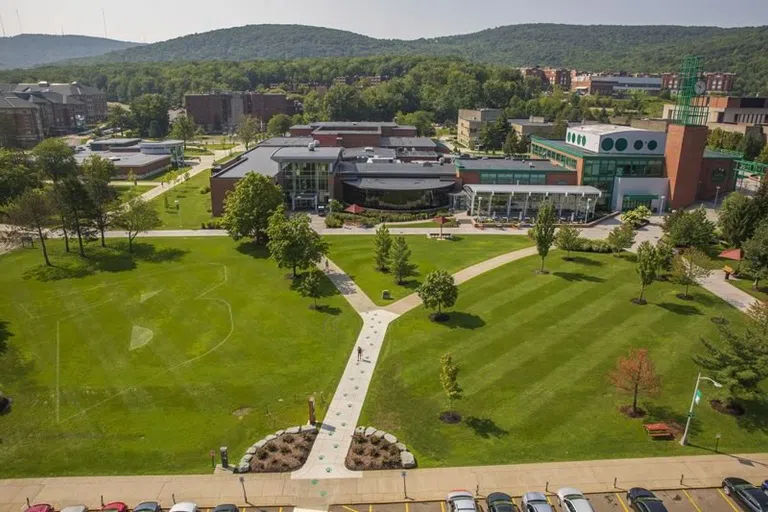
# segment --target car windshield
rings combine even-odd
[[[746,491],[747,495],[748,494],[760,505],[762,509],[768,509],[768,495],[763,491],[757,488],[753,488]]]
[[[565,499],[570,500],[576,500],[585,499],[583,495],[577,494],[570,494],[565,496]]]

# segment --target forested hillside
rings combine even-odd
[[[459,56],[474,61],[513,66],[559,66],[584,70],[621,70],[641,72],[676,71],[684,54],[695,54],[703,57],[705,70],[738,72],[740,76],[738,83],[739,92],[768,94],[768,27],[724,28],[712,27],[525,24],[500,27],[470,34],[408,41],[377,39],[346,31],[295,25],[255,25],[212,31],[112,53],[88,60],[89,63],[144,62],[194,60],[226,60],[283,59],[383,55],[418,55]]]
[[[138,43],[127,42],[95,37],[72,35],[23,34],[11,37],[0,37],[0,69],[23,68],[70,59],[100,55],[105,53],[137,46]]]

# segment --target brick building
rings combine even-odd
[[[570,90],[571,84],[571,71],[563,68],[542,68],[538,67],[520,68],[520,72],[524,77],[528,77],[532,76],[541,79],[550,88],[557,86],[564,90]]]
[[[263,129],[267,123],[274,115],[281,114],[292,115],[296,113],[296,105],[283,94],[262,93],[254,92],[213,92],[201,94],[186,94],[184,100],[184,105],[188,115],[207,132],[233,131],[240,122],[243,116],[252,116],[261,121]]]
[[[570,90],[581,94],[615,96],[625,95],[636,91],[640,92],[644,92],[650,95],[656,95],[660,93],[662,88],[662,78],[655,76],[637,76],[615,75],[591,74],[580,74],[575,71],[571,72]]]
[[[61,103],[72,105],[82,105],[82,111],[77,115],[82,115],[84,124],[92,124],[105,121],[108,114],[106,93],[95,88],[74,82],[68,83],[51,83],[43,81],[36,83],[18,83],[12,91],[18,94],[41,93],[53,93],[61,98]]]
[[[482,108],[484,109],[460,109],[458,114],[457,129],[457,141],[467,147],[478,142],[480,131],[483,126],[497,121],[503,114],[503,109]]]
[[[32,147],[43,138],[43,126],[40,108],[34,104],[12,95],[4,96],[0,94],[0,144],[6,144],[10,146]]]
[[[714,93],[729,94],[733,89],[737,75],[734,73],[712,72],[702,73],[702,79],[706,84],[706,93]],[[662,88],[675,92],[679,89],[679,73],[664,73],[661,75],[662,81]]]

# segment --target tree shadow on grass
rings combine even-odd
[[[256,258],[261,259],[265,259],[269,257],[269,252],[265,244],[258,244],[252,241],[239,244],[235,249],[242,254],[244,254]]]
[[[341,309],[337,307],[323,304],[318,304],[316,311],[317,311],[334,316],[337,316],[341,314]]]
[[[460,312],[452,312],[447,313],[448,319],[438,324],[454,329],[459,328],[473,330],[485,326],[486,322],[480,317],[476,315]]]
[[[485,439],[492,437],[499,438],[507,436],[509,432],[501,428],[492,420],[488,418],[479,418],[472,416],[465,418],[464,422],[474,433],[476,435]]]
[[[668,303],[666,302],[657,304],[657,306],[670,312],[680,315],[688,316],[697,315],[701,315],[703,314],[698,307],[686,304]]]
[[[0,355],[6,352],[8,347],[7,340],[13,335],[9,329],[9,323],[6,321],[0,321]]]
[[[595,260],[589,258],[581,256],[575,256],[571,257],[570,261],[581,265],[599,267],[604,265],[603,261]]]
[[[55,264],[48,266],[41,264],[29,268],[22,273],[22,278],[26,280],[32,279],[43,282],[57,281],[61,280],[86,277],[93,274],[94,270],[83,262],[63,262],[65,263]]]
[[[605,279],[595,276],[593,276],[581,273],[559,272],[554,272],[553,275],[561,278],[567,281],[572,282],[585,282],[600,283],[605,282]]]
[[[749,432],[768,432],[768,400],[763,399],[757,400],[743,400],[739,402],[743,406],[745,413],[737,418],[737,424],[742,428]]]

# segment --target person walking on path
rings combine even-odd
[[[329,262],[327,256],[325,259],[325,266],[326,274],[329,270]]]
[[[357,351],[357,361],[358,363],[361,361],[363,353],[363,351],[362,347],[358,346]]]

